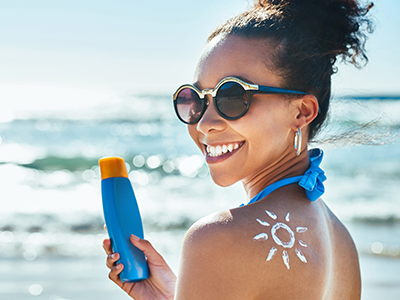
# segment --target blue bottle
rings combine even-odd
[[[120,254],[120,258],[118,262],[123,264],[124,268],[120,275],[122,282],[134,282],[143,280],[148,278],[148,266],[143,252],[131,244],[130,235],[133,234],[143,239],[143,228],[140,214],[136,199],[128,176],[124,160],[118,157],[107,157],[99,160],[99,164],[102,178],[101,184],[103,207],[104,216],[113,251]]]

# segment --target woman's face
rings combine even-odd
[[[250,108],[246,115],[237,120],[231,121],[222,118],[216,111],[213,105],[211,96],[208,95],[210,103],[201,120],[193,125],[188,125],[188,129],[191,136],[205,156],[212,178],[218,185],[229,186],[240,180],[249,181],[261,172],[274,166],[282,157],[283,153],[294,153],[293,144],[294,135],[297,129],[295,122],[297,111],[294,105],[286,100],[283,95],[267,95],[257,94],[253,96]],[[237,77],[249,83],[277,87],[281,87],[282,78],[267,67],[272,64],[269,58],[275,49],[264,40],[230,36],[224,39],[216,37],[206,46],[200,58],[194,77],[194,84],[200,89],[213,89],[223,78],[231,76]]]

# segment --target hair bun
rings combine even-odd
[[[364,15],[374,6],[372,2],[365,6],[360,5],[358,1],[354,0],[259,0],[254,7],[264,10],[279,10],[284,15],[285,19],[293,23],[294,26],[299,26],[309,31],[314,36],[320,50],[320,54],[329,56],[333,62],[336,61],[336,57],[340,56],[344,61],[348,61],[359,67],[360,65],[359,61],[368,62],[365,49],[366,33],[370,33],[373,31],[372,22]]]

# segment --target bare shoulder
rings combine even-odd
[[[219,212],[202,219],[194,224],[186,235],[183,247],[177,287],[177,299],[255,299],[359,299],[360,282],[357,252],[350,236],[346,229],[321,200],[314,203],[308,201],[286,204],[283,190],[281,198],[277,192],[276,199],[271,199],[240,208]]]
[[[232,299],[229,294],[226,294],[230,287],[225,275],[229,270],[227,260],[229,260],[227,256],[233,252],[228,250],[233,243],[229,227],[231,227],[232,217],[229,211],[222,211],[204,218],[196,222],[188,231],[185,237],[182,252],[178,280],[176,294],[176,299]]]
[[[302,224],[296,227],[291,226],[290,222],[295,223],[290,214],[282,212],[278,209],[267,210],[251,206],[220,212],[200,220],[189,229],[184,243],[178,280],[177,293],[177,299],[291,299],[318,299],[309,296],[313,293],[306,287],[307,280],[315,282],[324,277],[317,273],[319,260],[312,258],[312,252],[304,249],[308,246],[305,241],[297,241],[297,236],[303,234],[305,239],[310,235]],[[298,284],[300,278],[306,282],[304,286]]]
[[[215,241],[213,242],[221,241],[222,246],[224,244],[220,239],[222,238],[226,240],[227,239],[233,224],[233,217],[229,210],[225,210],[227,211],[222,211],[212,214],[201,219],[191,226],[188,231],[185,237],[185,242],[184,246],[189,247],[196,244],[203,243],[207,246],[210,241]]]
[[[242,226],[243,219],[228,210],[216,213],[200,220],[191,227],[186,235],[183,247],[176,294],[178,300],[187,299],[255,299],[254,292],[254,285],[253,280],[256,276],[252,271],[252,252],[255,249],[248,248],[249,244],[246,239],[251,241],[252,237],[248,238],[246,234],[246,229]]]

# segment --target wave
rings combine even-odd
[[[3,213],[0,223],[0,252],[2,257],[10,258],[15,257],[22,257],[29,261],[32,261],[41,256],[82,257],[91,257],[94,255],[104,255],[101,250],[101,241],[108,236],[103,228],[104,224],[103,216],[96,214],[77,214],[71,215],[37,214],[33,215],[17,213],[18,214],[4,215]],[[194,221],[184,217],[181,223],[175,220],[170,224],[166,226],[161,224],[157,224],[144,222],[145,232],[157,232],[162,235],[163,233],[168,234],[173,233],[182,235]]]
[[[71,105],[67,107],[55,108],[57,107],[49,108],[45,106],[41,109],[24,109],[24,106],[15,108],[5,116],[0,115],[0,122],[4,122],[8,123],[17,120],[61,120],[84,121],[152,121],[175,119],[171,96],[152,95],[152,96],[145,95],[143,96],[120,97],[107,101],[103,101],[97,104],[87,105],[82,106],[79,102],[75,107]]]
[[[186,156],[188,155],[177,155],[172,158],[167,158],[164,154],[150,155],[142,154],[133,155],[125,155],[124,157],[129,175],[129,177],[133,182],[147,185],[147,183],[156,182],[167,176],[181,176],[193,178],[194,177],[206,177],[208,174],[208,169],[202,156],[198,155]],[[77,157],[70,158],[66,157],[50,156],[38,159],[30,163],[13,164],[16,166],[44,173],[41,174],[35,173],[36,185],[46,185],[39,182],[44,181],[50,176],[55,173],[65,173],[65,183],[73,183],[78,184],[85,181],[90,182],[94,180],[100,180],[100,172],[97,159],[93,158]],[[22,168],[21,172],[24,172]]]
[[[99,122],[106,121],[123,122],[136,122],[172,120],[176,120],[172,99],[171,95],[136,95],[138,96],[120,97],[114,98],[109,101],[103,101],[99,103],[86,106],[79,105],[76,109],[72,106],[68,108],[59,109],[53,108],[48,110],[44,105],[43,109],[26,110],[22,107],[16,107],[12,114],[2,120],[0,115],[0,122],[4,122],[9,123],[18,120],[50,120],[92,121]],[[391,119],[394,126],[400,126],[400,97],[396,96],[391,97],[387,96],[373,96],[357,97],[350,96],[346,97],[335,97],[332,99],[331,116],[332,121],[341,120],[345,121],[347,120],[362,121],[376,119],[382,115]]]
[[[375,97],[369,98],[341,98],[333,99],[331,105],[329,122],[335,124],[351,125],[355,123],[368,123],[372,121],[375,121],[376,126],[383,126],[399,128],[400,126],[400,98],[389,98],[383,97],[381,98]]]
[[[2,214],[0,225],[0,232],[10,232],[19,233],[23,232],[30,233],[57,233],[94,234],[102,233],[104,230],[103,226],[104,222],[103,216],[98,214],[80,213],[75,212],[73,213],[60,214],[40,213],[34,214],[22,213]],[[172,217],[167,218],[160,212],[155,212],[153,215],[147,215],[144,219],[144,226],[147,230],[152,231],[179,230],[186,230],[198,219],[188,215],[180,214],[176,214]],[[400,215],[391,215],[389,216],[354,216],[351,220],[357,224],[376,225],[400,225]]]
[[[65,157],[51,156],[41,158],[35,159],[33,162],[24,164],[16,164],[20,166],[33,169],[43,171],[47,171],[66,170],[74,172],[75,171],[83,171],[89,169],[98,164],[98,160],[93,158],[77,157],[68,158],[70,157]]]
[[[376,215],[372,216],[368,215],[360,216],[360,215],[352,217],[351,219],[354,223],[355,222],[363,224],[382,225],[394,225],[399,224],[400,226],[400,215],[397,215],[394,214],[390,215],[380,215],[382,216]]]
[[[376,100],[383,101],[398,101],[400,100],[400,96],[396,95],[389,96],[387,95],[375,95],[373,96],[348,96],[344,97],[344,98],[352,100],[365,101],[378,101]]]
[[[78,213],[61,215],[44,213],[39,213],[34,215],[18,213],[8,215],[2,214],[0,224],[0,252],[3,257],[22,257],[30,261],[42,256],[83,257],[97,255],[104,255],[100,250],[101,241],[108,236],[103,228],[104,222],[103,216],[99,214]],[[400,258],[400,245],[392,239],[400,227],[400,219],[397,215],[389,218],[353,218],[359,228],[352,233],[358,238],[366,236],[365,240],[357,241],[357,248],[361,253],[394,258]],[[164,236],[175,235],[184,235],[186,231],[197,219],[181,215],[165,219],[166,214],[161,212],[152,216],[147,215],[144,219],[145,236],[152,238],[156,235],[160,240]],[[381,234],[377,234],[379,230],[383,230]]]

